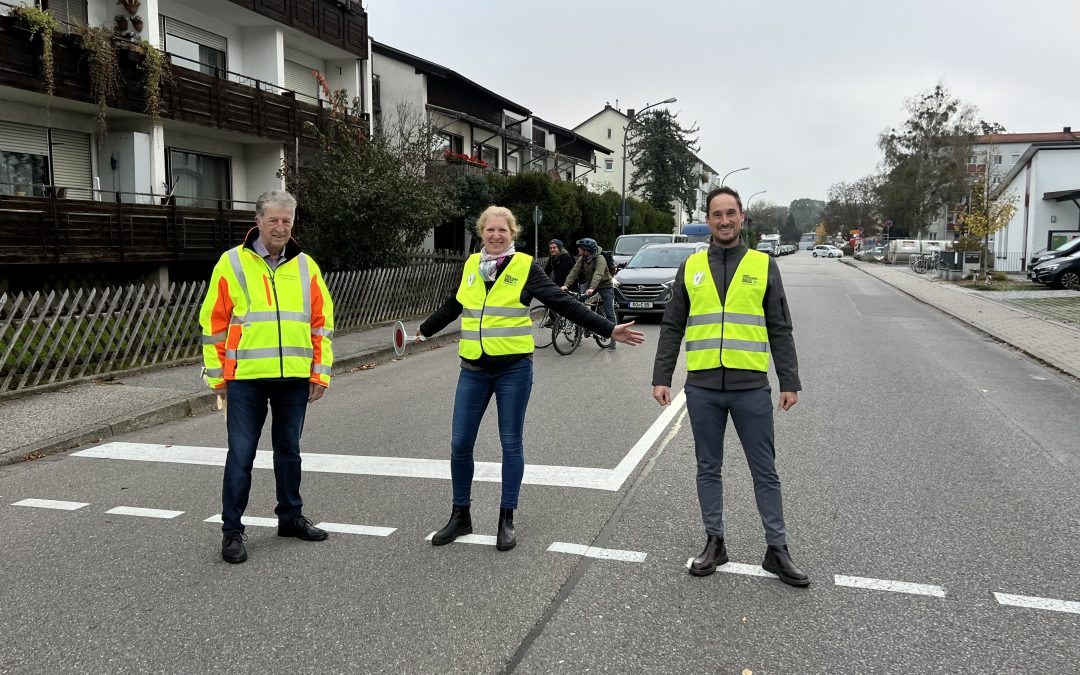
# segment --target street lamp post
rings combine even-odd
[[[736,172],[748,170],[751,168],[749,166],[745,166],[728,172],[729,173],[725,174],[720,184],[721,187],[724,186],[727,177]]]
[[[744,209],[744,212],[749,212],[749,206],[752,199],[757,195],[766,193],[767,191],[763,190],[751,194],[747,199]]]
[[[625,234],[628,221],[626,213],[626,174],[627,152],[628,133],[630,128],[633,123],[642,113],[651,108],[661,105],[673,103],[678,100],[674,97],[647,106],[635,112],[628,120],[624,130],[623,146],[622,169],[622,179],[620,212],[621,234]]]

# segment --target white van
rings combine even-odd
[[[612,252],[613,259],[617,269],[625,266],[638,250],[643,246],[648,244],[671,243],[678,243],[687,242],[687,235],[683,234],[628,234],[617,237]]]

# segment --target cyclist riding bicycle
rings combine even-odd
[[[604,312],[609,321],[615,322],[616,316],[614,306],[614,289],[606,260],[600,253],[600,248],[597,242],[591,238],[581,238],[576,243],[579,256],[573,268],[567,276],[562,290],[574,287],[575,282],[581,281],[586,287],[584,294],[589,297],[598,292],[603,302]],[[615,341],[611,341],[606,349],[615,350]]]

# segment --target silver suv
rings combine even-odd
[[[623,315],[639,315],[662,314],[671,298],[671,292],[679,266],[693,253],[708,249],[709,244],[705,242],[649,244],[642,246],[623,268],[616,275],[613,280],[615,290],[616,312],[620,321]]]

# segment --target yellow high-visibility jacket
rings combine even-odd
[[[529,308],[521,303],[521,294],[533,262],[532,256],[518,252],[513,255],[489,291],[479,271],[480,254],[473,254],[466,261],[456,298],[462,306],[459,356],[476,361],[482,354],[495,355],[528,354],[534,350]]]
[[[691,371],[723,367],[767,372],[769,361],[766,319],[763,303],[768,280],[769,256],[761,252],[748,250],[736,269],[723,302],[709,267],[707,250],[694,253],[687,260],[684,271],[684,282],[690,302],[690,306],[685,336],[687,369]]]
[[[286,260],[273,270],[252,246],[259,230],[253,228],[244,244],[225,252],[216,264],[200,314],[204,365],[209,386],[218,390],[229,380],[304,378],[325,387],[329,386],[332,365],[333,305],[319,266],[291,239],[284,250]]]

